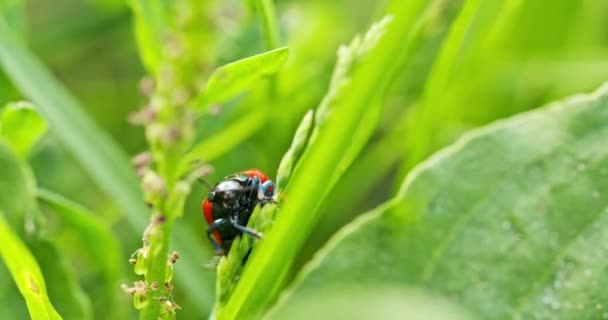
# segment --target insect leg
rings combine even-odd
[[[233,227],[242,232],[254,237],[261,239],[263,238],[263,234],[255,230],[239,224],[237,220],[235,219],[231,219],[230,221]]]
[[[207,237],[213,246],[215,250],[217,255],[222,255],[224,254],[224,250],[221,246],[219,242],[213,237],[213,233],[218,230],[221,225],[226,223],[227,222],[223,219],[218,219],[208,226],[206,230]]]

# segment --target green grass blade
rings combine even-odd
[[[608,150],[604,147],[608,137],[608,84],[595,93],[575,96],[538,110],[500,121],[470,133],[415,168],[405,180],[396,198],[363,216],[340,231],[298,277],[292,290],[284,295],[279,309],[300,302],[312,292],[321,292],[334,287],[349,287],[353,285],[418,287],[440,298],[451,299],[483,319],[530,319],[538,316],[559,319],[597,319],[604,316],[603,304],[608,297],[605,274],[608,263],[608,248],[602,245],[608,240],[608,200],[603,191],[608,189]]]
[[[44,280],[40,269],[36,261],[25,245],[13,231],[7,223],[2,212],[0,212],[0,244],[0,254],[25,300],[32,319],[50,320],[57,319],[61,319],[61,317],[53,307],[48,297]]]
[[[259,79],[268,76],[272,75],[279,71],[287,59],[289,50],[285,47],[283,47],[233,62],[220,67],[210,76],[203,97],[203,101],[200,105],[205,106],[214,103],[223,103],[256,84]]]
[[[104,289],[104,301],[96,301],[96,305],[102,308],[106,305],[114,305],[120,283],[119,283],[123,265],[121,248],[116,238],[105,224],[92,213],[79,205],[68,200],[59,195],[46,190],[38,190],[38,199],[44,204],[48,205],[64,224],[70,228],[77,235],[81,242],[87,244],[87,253],[93,261],[97,262],[101,276],[101,285]],[[105,314],[112,319],[112,313],[118,308],[113,308]]]
[[[409,2],[395,2],[393,19],[385,33],[363,62],[359,63],[350,77],[350,81],[338,83],[343,91],[351,93],[342,97],[342,101],[329,112],[317,116],[325,117],[319,124],[316,137],[311,138],[311,146],[303,155],[286,191],[289,200],[285,202],[274,226],[252,255],[231,299],[219,315],[218,319],[232,319],[259,315],[276,296],[267,294],[275,289],[270,288],[275,276],[282,274],[289,269],[296,254],[317,221],[316,211],[327,189],[327,181],[342,163],[344,153],[350,149],[352,144],[352,133],[356,131],[360,121],[367,113],[367,107],[377,101],[378,92],[382,92],[390,82],[397,68],[410,53],[407,30],[411,31],[418,15],[426,3],[422,1]]]
[[[147,210],[143,204],[138,181],[125,155],[120,148],[85,115],[77,102],[57,81],[39,61],[36,57],[14,40],[7,31],[7,26],[0,21],[0,63],[5,71],[21,91],[25,95],[35,102],[35,106],[47,121],[54,133],[91,174],[103,190],[107,192],[122,207],[125,214],[133,225],[145,226],[147,221],[145,217]]]

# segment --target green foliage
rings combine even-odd
[[[92,304],[89,298],[80,287],[75,274],[68,265],[64,255],[52,241],[43,239],[37,239],[29,242],[28,246],[39,265],[41,266],[49,297],[55,307],[62,316],[67,319],[81,319],[85,320],[93,318]]]
[[[27,28],[27,22],[24,13],[25,1],[21,0],[5,0],[0,3],[0,18],[6,22],[12,29],[15,35],[22,36],[26,34]]]
[[[397,31],[393,34],[377,39],[378,35],[366,37],[373,43],[366,45],[372,48],[370,53],[364,52],[356,52],[360,68],[346,80],[346,75],[337,72],[342,76],[332,84],[338,88],[333,89],[351,93],[330,106],[324,107],[316,114],[315,129],[310,142],[315,144],[304,153],[296,170],[291,177],[292,181],[285,193],[291,194],[277,219],[277,226],[270,233],[267,238],[253,254],[249,267],[244,272],[243,277],[222,313],[217,314],[219,319],[226,319],[257,315],[263,312],[263,308],[275,297],[269,293],[278,293],[281,283],[277,282],[263,293],[256,289],[256,283],[272,283],[274,278],[285,274],[306,237],[314,225],[316,218],[315,211],[331,186],[332,179],[337,179],[344,164],[344,154],[355,146],[363,146],[366,138],[359,136],[359,141],[350,141],[350,133],[356,130],[359,120],[369,114],[368,103],[376,99],[378,90],[382,91],[382,87],[368,85],[381,83],[380,76],[391,72],[391,66],[388,70],[383,67],[387,62],[384,55],[400,55],[395,51],[391,51],[388,42],[393,41],[392,37],[397,37]],[[403,21],[399,20],[390,25],[397,30],[413,22],[403,16]],[[291,241],[277,241],[288,237]],[[382,41],[387,41],[385,44],[386,48],[381,45]],[[378,40],[378,47],[373,46]],[[331,177],[329,185],[327,177]],[[282,259],[275,259],[280,255]]]
[[[422,287],[437,296],[454,297],[481,318],[540,317],[555,318],[602,318],[606,291],[601,270],[605,267],[604,250],[593,244],[603,242],[605,238],[606,198],[600,193],[607,188],[605,176],[608,172],[608,156],[601,146],[608,136],[608,86],[590,95],[573,97],[545,108],[485,127],[467,135],[454,145],[438,153],[420,165],[408,176],[397,196],[386,204],[366,214],[335,236],[322,252],[299,277],[293,290],[282,300],[279,308],[290,308],[315,292],[338,286],[372,287],[401,285]]]
[[[2,168],[2,179],[0,179],[0,210],[11,214],[4,217],[8,222],[18,233],[22,233],[24,230],[23,226],[26,218],[32,211],[32,201],[35,195],[35,187],[30,174],[11,149],[0,139],[0,168]]]
[[[0,134],[4,139],[8,143],[18,156],[25,159],[35,144],[46,131],[47,127],[46,123],[30,104],[22,102],[7,104],[0,114]]]
[[[119,0],[71,1],[0,0],[0,104],[31,99],[32,103],[9,104],[0,111],[0,209],[12,239],[21,244],[16,261],[38,264],[35,284],[46,283],[47,294],[36,299],[51,303],[65,319],[141,319],[212,318],[449,318],[603,318],[605,285],[600,276],[605,264],[602,227],[605,205],[603,190],[606,89],[494,124],[452,143],[467,131],[575,93],[590,91],[608,80],[607,1],[515,1],[441,0],[425,1]],[[277,204],[267,204],[253,213],[247,226],[263,233],[264,238],[237,237],[229,254],[221,258],[216,272],[202,268],[213,256],[200,206],[208,191],[197,179],[213,184],[228,174],[257,167],[277,181]],[[0,318],[27,319],[27,305],[19,291],[19,277],[0,264]]]
[[[276,181],[278,191],[283,189],[287,186],[291,174],[294,170],[301,156],[305,150],[308,144],[310,135],[313,128],[314,113],[313,110],[309,110],[302,119],[296,130],[290,147],[282,158],[278,168]]]
[[[46,190],[38,190],[38,197],[41,202],[47,205],[52,209],[54,214],[58,216],[63,224],[72,229],[76,234],[77,241],[87,244],[87,248],[84,254],[88,255],[91,261],[95,261],[99,269],[101,286],[103,287],[102,292],[101,299],[96,299],[95,304],[98,314],[104,314],[111,318],[115,317],[120,308],[116,307],[108,310],[106,306],[116,304],[116,293],[120,284],[119,281],[122,270],[121,265],[123,263],[121,253],[122,250],[117,240],[105,224],[86,209],[58,195]]]
[[[355,320],[374,319],[396,319],[433,320],[452,319],[456,320],[471,319],[469,315],[457,307],[433,297],[428,296],[415,291],[396,287],[380,287],[361,289],[356,289],[345,287],[338,288],[326,288],[322,291],[311,293],[297,301],[293,301],[285,307],[270,313],[266,318],[273,319],[351,319]]]
[[[61,319],[61,317],[53,307],[48,297],[45,283],[40,268],[38,264],[26,246],[12,230],[4,218],[4,213],[0,211],[0,242],[3,244],[0,248],[0,253],[11,274],[27,304],[30,315],[33,319]]]
[[[288,48],[281,48],[263,53],[224,65],[216,70],[210,77],[203,97],[204,101],[203,105],[207,105],[213,103],[225,103],[231,98],[253,86],[259,79],[265,76],[269,76],[278,72],[287,59],[288,55]]]
[[[265,122],[267,116],[263,113],[257,113],[253,112],[243,116],[224,128],[221,132],[209,137],[198,143],[190,150],[186,154],[180,161],[180,168],[179,172],[186,173],[188,167],[194,163],[201,162],[210,162],[217,159],[253,135]]]
[[[105,133],[99,130],[96,126],[83,112],[77,101],[57,81],[35,56],[14,39],[9,33],[7,25],[0,21],[0,63],[21,91],[33,101],[37,109],[49,124],[53,132],[94,177],[105,191],[114,196],[114,200],[124,208],[124,213],[133,224],[141,226],[145,224],[144,215],[147,210],[141,201],[141,197],[136,178],[129,166],[125,155]]]

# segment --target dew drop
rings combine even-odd
[[[597,199],[600,197],[600,193],[596,190],[597,191],[593,191],[592,194],[592,198]]]
[[[579,163],[577,166],[577,170],[580,172],[584,171],[586,169],[586,165],[583,163]]]
[[[602,304],[598,303],[597,305],[596,303],[596,309],[600,310],[601,309],[603,308]]]

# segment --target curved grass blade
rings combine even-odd
[[[61,319],[61,317],[53,307],[48,297],[44,280],[38,264],[30,252],[27,248],[9,226],[6,221],[2,212],[0,212],[0,244],[0,254],[25,300],[32,319],[50,320]]]

